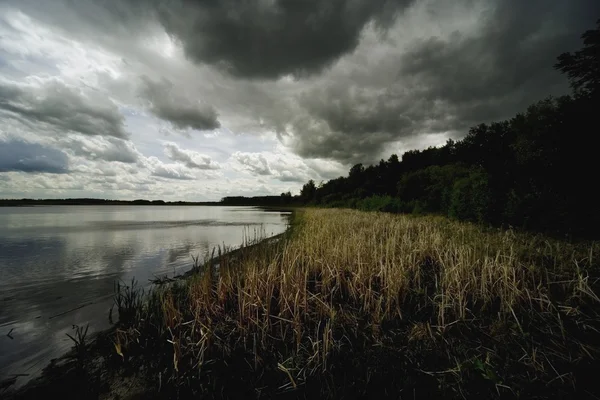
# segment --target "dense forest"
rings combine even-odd
[[[474,126],[461,141],[448,140],[444,146],[406,152],[400,158],[395,154],[373,166],[353,165],[348,175],[317,185],[312,180],[304,184],[298,202],[309,204],[409,213],[439,213],[458,219],[575,235],[593,235],[600,222],[600,208],[594,195],[597,182],[597,137],[600,133],[598,114],[600,110],[600,19],[597,28],[586,32],[582,36],[584,44],[580,51],[560,55],[554,67],[566,75],[573,90],[571,95],[544,99],[508,120]]]

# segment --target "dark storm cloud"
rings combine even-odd
[[[4,141],[0,140],[0,172],[17,171],[32,173],[51,173],[58,174],[67,173],[69,168],[69,164],[67,155],[61,151],[53,148],[45,147],[36,143],[29,143],[24,141],[12,139]]]
[[[347,165],[361,162],[368,163],[377,161],[378,157],[385,148],[387,144],[399,138],[399,134],[384,132],[358,133],[353,131],[345,132],[319,131],[303,130],[300,125],[299,130],[305,132],[310,132],[310,134],[296,134],[292,146],[295,152],[302,157],[311,158],[319,158],[335,160]]]
[[[38,87],[19,85],[0,80],[0,116],[15,119],[28,125],[36,124],[40,131],[49,129],[58,132],[75,132],[92,136],[97,135],[124,138],[128,136],[124,129],[123,118],[114,104],[105,99],[86,97],[74,89],[58,81],[49,82]]]
[[[202,1],[181,0],[177,1],[155,1],[156,12],[160,21],[169,32],[180,39],[188,56],[195,61],[219,66],[234,75],[245,77],[272,78],[288,74],[305,75],[318,72],[345,54],[353,50],[358,44],[361,32],[367,23],[373,20],[382,28],[394,19],[395,14],[413,1],[407,0],[266,0],[248,1],[222,0]]]
[[[320,89],[303,98],[301,102],[310,115],[327,122],[330,129],[337,132],[351,132],[359,134],[378,132],[389,132],[400,131],[411,126],[413,121],[405,115],[399,114],[398,110],[407,108],[407,103],[388,90],[374,91],[357,87],[329,87],[326,91]]]
[[[184,129],[190,128],[200,130],[212,130],[220,127],[216,110],[212,106],[200,104],[197,100],[185,98],[179,94],[175,93],[173,85],[169,80],[164,79],[158,83],[147,78],[143,78],[143,84],[141,92],[142,97],[148,101],[150,111],[158,117],[172,123],[175,128]]]
[[[384,32],[397,15],[416,0],[258,0],[254,1],[222,0],[106,0],[100,2],[89,0],[43,2],[52,4],[40,4],[34,0],[19,0],[19,6],[38,17],[64,26],[66,30],[84,32],[91,37],[94,32],[114,32],[125,36],[135,35],[147,27],[145,22],[153,19],[163,26],[167,32],[180,42],[188,58],[197,63],[212,65],[237,77],[262,78],[275,78],[289,74],[304,76],[319,72],[344,55],[354,50],[358,44],[364,27],[372,21]]]
[[[326,87],[310,90],[303,95],[299,103],[306,115],[294,121],[292,147],[300,156],[330,158],[346,163],[375,161],[387,152],[390,143],[415,137],[424,133],[447,132],[456,137],[462,137],[470,127],[479,123],[508,118],[525,109],[528,105],[549,96],[568,93],[567,79],[552,68],[560,53],[579,48],[581,33],[593,25],[600,12],[600,2],[593,0],[578,0],[567,2],[560,0],[536,0],[528,2],[513,0],[492,1],[480,29],[472,33],[454,33],[446,37],[433,37],[412,43],[403,54],[390,55],[399,61],[382,67],[375,66],[368,77],[361,73],[328,83]],[[385,85],[381,85],[379,76],[396,76]]]
[[[303,157],[314,157],[334,159],[346,163],[365,161],[373,161],[382,150],[386,144],[404,135],[413,135],[428,110],[418,107],[417,99],[410,100],[391,88],[384,89],[364,88],[339,83],[330,85],[327,89],[317,89],[304,94],[300,100],[300,105],[307,114],[304,118],[297,118],[294,124],[295,132],[294,150]]]
[[[463,129],[470,124],[508,117],[524,108],[531,103],[552,94],[567,93],[567,79],[552,68],[557,56],[563,52],[573,50],[581,46],[580,34],[593,25],[594,20],[600,15],[600,2],[593,0],[576,0],[567,2],[560,0],[535,0],[526,2],[517,0],[502,0],[496,2],[485,23],[482,31],[475,35],[454,34],[447,38],[434,37],[416,44],[402,57],[400,74],[418,82],[422,90],[420,94],[423,99],[431,103],[438,101],[444,102],[450,114],[454,114],[456,123],[448,125],[450,129]]]

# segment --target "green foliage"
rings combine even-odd
[[[460,179],[454,183],[451,197],[451,201],[448,213],[450,217],[478,222],[484,222],[488,220],[488,209],[490,202],[490,197],[487,174],[481,170],[472,170],[468,176]]]
[[[395,212],[403,212],[403,206],[400,200],[396,198],[389,196],[372,196],[367,198],[363,199],[357,201],[355,208],[365,211],[372,211]]]
[[[438,166],[433,166],[413,172],[405,174],[400,180],[398,184],[398,197],[404,201],[413,205],[411,208],[417,213],[432,213],[439,212],[446,213],[450,205],[450,198],[453,188],[455,182],[469,174],[469,169],[460,165],[451,164],[442,167]]]

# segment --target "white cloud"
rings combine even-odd
[[[185,165],[187,168],[203,170],[214,170],[222,168],[218,163],[212,160],[209,156],[198,153],[198,152],[182,149],[175,143],[166,141],[164,151],[168,158],[174,161]]]
[[[186,180],[190,180],[195,179],[194,175],[190,171],[189,169],[177,163],[164,163],[156,157],[152,156],[146,159],[145,162],[152,175],[163,178],[171,179]]]
[[[254,153],[236,152],[231,156],[247,170],[258,175],[272,175],[273,173],[270,168],[269,163],[264,155],[259,153]]]
[[[284,182],[304,183],[311,179],[318,180],[327,178],[331,171],[335,170],[334,165],[337,163],[318,160],[305,160],[291,153],[287,152],[283,148],[279,147],[273,152],[236,152],[232,154],[231,158],[235,166],[255,176],[262,176]],[[326,171],[329,167],[330,171]]]

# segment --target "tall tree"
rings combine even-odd
[[[581,36],[584,41],[584,47],[574,53],[567,52],[562,54],[558,57],[559,62],[555,64],[555,68],[566,74],[570,81],[572,87],[577,95],[582,96],[598,96],[600,93],[600,18],[597,22],[597,28],[592,30],[588,30]]]
[[[316,186],[314,180],[310,179],[307,183],[303,185],[300,195],[301,199],[305,202],[310,202],[314,200],[316,192]]]

